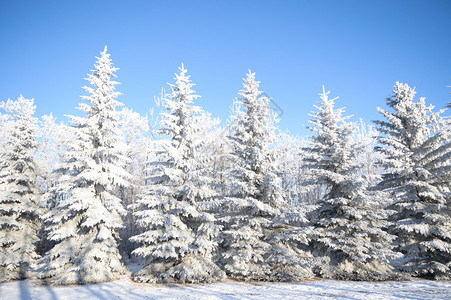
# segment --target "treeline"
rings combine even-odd
[[[0,282],[37,276],[53,284],[83,284],[110,281],[127,272],[125,263],[136,262],[143,267],[132,275],[133,280],[141,282],[212,282],[227,278],[242,280],[292,281],[315,277],[355,280],[392,280],[416,276],[438,279],[451,279],[451,125],[443,110],[436,111],[422,99],[414,100],[415,91],[406,84],[396,83],[391,96],[386,99],[387,110],[377,108],[384,119],[371,125],[351,122],[343,110],[335,108],[335,101],[324,88],[308,126],[311,136],[303,140],[277,128],[278,117],[270,108],[270,99],[263,94],[253,72],[247,74],[238,98],[233,103],[229,120],[226,127],[195,103],[198,96],[184,66],[180,67],[169,92],[157,99],[159,115],[142,116],[125,107],[117,99],[115,68],[105,47],[87,80],[86,95],[78,108],[83,116],[69,116],[70,124],[58,123],[52,115],[36,118],[34,101],[21,97],[0,104]]]

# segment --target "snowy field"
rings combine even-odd
[[[265,299],[269,300],[276,299],[451,299],[451,281],[436,281],[418,280],[399,282],[383,282],[379,283],[324,280],[316,280],[294,283],[246,283],[227,281],[212,284],[198,285],[158,284],[141,284],[133,282],[126,278],[112,282],[93,285],[57,287],[41,286],[38,281],[34,282],[30,280],[12,282],[0,284],[0,300],[7,300],[47,299],[51,300],[76,299],[100,299],[104,300],[117,299],[241,299]]]

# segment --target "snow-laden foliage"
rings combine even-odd
[[[66,150],[66,141],[71,138],[70,133],[71,131],[67,129],[67,126],[62,123],[58,124],[55,117],[51,114],[42,116],[39,123],[39,143],[35,154],[37,165],[37,171],[38,175],[37,186],[42,193],[48,193],[55,184],[59,175],[54,171],[54,167],[60,163]],[[56,199],[48,198],[45,203],[41,203],[48,209],[53,209],[56,205]]]
[[[121,241],[119,247],[121,253],[130,255],[136,245],[129,241],[130,237],[141,233],[136,223],[136,219],[134,213],[138,206],[136,199],[142,193],[145,180],[145,166],[148,159],[148,148],[152,147],[152,139],[150,133],[150,126],[152,123],[147,116],[142,116],[136,112],[128,108],[124,107],[121,111],[121,117],[120,128],[123,134],[123,140],[127,146],[124,154],[128,160],[125,167],[126,171],[131,174],[131,185],[119,187],[116,191],[116,195],[122,199],[123,206],[127,209],[127,213],[123,218],[123,227],[118,230],[121,237]]]
[[[360,121],[353,135],[354,142],[360,146],[360,150],[357,157],[358,163],[360,165],[359,174],[367,179],[369,186],[376,186],[381,180],[381,174],[388,172],[380,162],[386,157],[379,151],[375,151],[375,149],[378,145],[378,132],[373,125],[364,123],[361,118]]]
[[[16,279],[22,279],[28,276],[29,266],[35,262],[38,257],[35,244],[39,240],[37,236],[40,225],[40,209],[38,204],[39,192],[36,186],[36,164],[34,158],[34,152],[37,147],[37,119],[33,115],[36,108],[33,101],[20,96],[16,101],[10,100],[0,103],[0,107],[5,113],[1,115],[0,162],[0,281],[6,281]]]
[[[433,106],[426,106],[424,97],[414,102],[415,90],[406,85],[398,82],[394,86],[393,95],[387,98],[386,104],[393,112],[377,109],[387,120],[375,122],[381,134],[379,141],[384,147],[379,150],[387,156],[383,162],[384,166],[389,168],[390,172],[384,175],[380,187],[392,193],[395,198],[397,212],[394,216],[395,223],[392,231],[398,236],[399,249],[410,259],[400,268],[415,276],[432,277],[438,279],[451,279],[451,273],[451,142],[450,128],[443,125],[446,121],[440,116],[443,111],[433,112]]]
[[[281,185],[284,199],[285,198],[293,205],[299,204],[301,202],[302,184],[302,178],[301,167],[302,163],[300,153],[302,144],[300,140],[286,132],[279,134],[274,147],[275,162],[277,163],[277,168],[280,174]]]
[[[274,146],[276,169],[280,175],[283,194],[283,197],[292,205],[296,205],[308,208],[308,210],[312,208],[312,205],[320,200],[324,194],[324,186],[317,184],[306,184],[305,180],[308,176],[309,170],[303,167],[303,148],[305,148],[306,141],[292,135],[288,132],[278,133],[278,135]]]
[[[58,199],[55,194],[50,193],[51,189],[54,188],[60,176],[58,172],[54,172],[56,167],[63,161],[63,156],[67,149],[67,142],[74,138],[72,131],[68,126],[62,123],[58,124],[52,114],[42,116],[39,122],[39,129],[38,146],[35,155],[37,167],[37,187],[41,193],[46,194],[46,197],[41,197],[40,202],[44,209],[44,213],[56,207],[58,203]],[[40,241],[37,245],[39,255],[43,254],[53,246],[53,242],[50,242],[47,237],[48,232],[45,226],[41,226],[41,229],[39,233]]]
[[[220,120],[217,118],[212,118],[211,114],[203,110],[202,110],[197,120],[198,134],[201,140],[195,153],[197,155],[196,160],[200,162],[203,169],[203,174],[210,178],[215,195],[223,195],[227,193],[228,181],[226,171],[228,167],[227,160],[227,155],[231,149],[226,138],[226,129],[220,126]]]
[[[176,83],[170,85],[172,92],[162,99],[162,104],[165,109],[161,114],[160,128],[158,132],[166,137],[156,149],[155,155],[149,163],[149,175],[146,179],[147,183],[146,189],[138,201],[141,206],[140,210],[135,213],[138,225],[143,229],[143,233],[132,237],[132,241],[139,243],[139,247],[131,253],[141,257],[144,267],[133,275],[133,280],[145,282],[210,282],[222,279],[226,276],[212,261],[212,256],[217,246],[215,238],[219,234],[220,227],[214,224],[214,217],[201,209],[201,205],[212,203],[215,195],[211,185],[211,178],[205,176],[205,171],[203,165],[208,158],[201,155],[202,137],[199,128],[199,119],[203,113],[200,107],[193,105],[194,100],[200,97],[191,89],[194,85],[190,80],[186,69],[182,66],[179,73],[175,77]]]
[[[304,156],[305,167],[310,169],[310,182],[324,184],[327,188],[327,192],[323,199],[318,203],[318,216],[314,224],[314,228],[312,244],[314,255],[325,259],[316,268],[318,274],[326,278],[361,280],[384,280],[395,277],[391,267],[387,262],[388,258],[400,256],[391,250],[394,237],[382,230],[388,225],[385,220],[390,211],[382,209],[376,209],[372,203],[377,195],[367,190],[368,179],[360,174],[361,166],[358,160],[362,147],[354,142],[352,136],[356,125],[346,121],[348,117],[342,117],[344,109],[334,109],[335,99],[329,99],[329,92],[325,91],[323,86],[323,91],[320,95],[321,101],[316,113],[312,114],[309,128],[314,134]]]
[[[308,222],[305,215],[313,207],[306,207],[288,203],[278,207],[278,214],[271,220],[271,224],[264,231],[264,239],[269,243],[270,247],[264,256],[264,264],[268,264],[270,273],[265,280],[276,281],[295,281],[313,277],[314,275],[311,269],[311,265],[314,259],[308,247],[312,230],[312,226],[307,226]],[[265,185],[264,196],[269,200],[275,202],[283,201],[281,192],[279,179],[273,173],[265,179],[268,181]]]
[[[248,72],[238,98],[233,103],[229,125],[224,126],[208,112],[193,104],[198,99],[183,64],[168,95],[163,89],[160,97],[155,97],[156,107],[162,111],[158,116],[142,116],[117,101],[115,68],[105,47],[87,80],[91,87],[83,87],[87,94],[79,108],[82,116],[69,116],[72,125],[58,124],[51,113],[38,119],[34,117],[35,103],[20,96],[17,101],[0,102],[0,281],[26,278],[39,262],[38,276],[51,284],[82,284],[109,281],[127,271],[121,260],[142,262],[143,268],[132,275],[134,281],[192,283],[211,282],[223,279],[284,281],[301,280],[316,274],[328,278],[360,280],[406,279],[409,275],[451,280],[451,118],[426,105],[424,98],[414,101],[415,91],[405,84],[396,83],[393,94],[387,100],[388,111],[378,108],[385,120],[375,122],[375,126],[350,123],[323,88],[320,104],[311,119],[309,128],[313,133],[308,140],[277,129],[277,116],[270,108],[271,100],[261,91],[253,73]]]
[[[230,132],[229,140],[232,150],[228,159],[230,166],[228,174],[230,189],[229,196],[224,198],[218,211],[219,221],[226,227],[222,234],[223,240],[222,245],[223,249],[221,262],[229,277],[244,280],[295,280],[313,276],[310,269],[300,264],[300,259],[291,246],[297,242],[305,242],[302,236],[296,237],[291,234],[294,230],[282,216],[289,207],[282,197],[280,178],[275,169],[274,154],[270,147],[275,140],[275,126],[276,118],[269,106],[269,98],[261,96],[259,89],[259,82],[255,80],[255,73],[248,72],[243,84],[244,88],[240,92],[240,96],[234,104],[229,128]]]
[[[125,213],[120,200],[114,193],[116,186],[127,186],[129,175],[124,169],[125,159],[123,155],[125,146],[121,141],[121,134],[119,130],[119,112],[115,109],[122,104],[115,99],[121,94],[114,89],[118,82],[113,80],[116,70],[105,47],[98,59],[92,74],[86,79],[93,87],[83,87],[89,95],[81,97],[88,103],[80,103],[79,108],[86,115],[82,117],[69,116],[73,124],[72,131],[74,138],[67,145],[67,150],[58,169],[59,179],[46,197],[55,197],[59,204],[45,216],[49,240],[55,244],[46,254],[43,260],[43,266],[39,276],[48,279],[51,284],[84,284],[109,281],[126,271],[117,248],[117,229],[122,226],[121,215]]]

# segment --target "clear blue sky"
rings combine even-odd
[[[400,1],[219,1],[42,1],[0,0],[0,100],[15,99],[21,94],[28,98],[35,98],[38,116],[52,112],[61,120],[67,121],[63,114],[76,114],[85,78],[103,47],[107,45],[114,63],[118,68],[119,91],[125,94],[118,99],[143,115],[154,105],[153,99],[173,78],[178,67],[183,61],[196,86],[195,90],[202,96],[197,103],[225,122],[232,102],[242,85],[242,79],[249,68],[255,72],[262,89],[270,95],[284,111],[280,126],[302,136],[307,131],[301,126],[306,125],[323,83],[332,95],[340,97],[336,106],[347,107],[347,113],[368,121],[379,118],[375,106],[385,107],[385,97],[390,94],[394,83],[399,80],[417,88],[418,96],[426,96],[427,102],[443,108],[451,98],[449,86],[451,82],[451,0]]]

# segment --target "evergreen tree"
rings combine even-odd
[[[280,178],[275,169],[274,154],[270,147],[275,140],[275,116],[269,108],[269,98],[261,96],[259,89],[259,82],[255,81],[255,73],[249,72],[244,80],[244,88],[240,93],[240,97],[234,104],[229,128],[230,132],[229,140],[233,150],[228,159],[230,163],[229,182],[231,187],[230,196],[224,198],[219,214],[220,221],[226,226],[223,235],[223,251],[221,261],[228,275],[233,278],[245,280],[293,280],[312,276],[310,270],[301,265],[287,240],[292,237],[286,232],[293,229],[285,219],[280,217],[285,203],[280,190]],[[276,216],[280,218],[273,222]]]
[[[358,163],[358,158],[361,146],[353,143],[352,135],[355,128],[354,124],[346,121],[349,117],[342,116],[344,110],[334,108],[336,98],[329,99],[329,92],[325,92],[323,87],[320,106],[316,106],[318,111],[312,115],[309,128],[315,135],[311,136],[310,146],[306,150],[304,159],[305,167],[311,170],[310,182],[314,184],[324,184],[327,188],[325,197],[318,203],[317,218],[314,223],[314,228],[312,244],[314,255],[325,259],[316,267],[317,273],[326,278],[361,280],[383,280],[395,277],[391,268],[387,263],[388,258],[397,256],[392,250],[392,242],[395,237],[382,230],[387,224],[386,218],[389,211],[382,209],[374,209],[372,203],[376,195],[370,193],[367,189],[368,182],[363,176],[358,176],[361,167]]]
[[[70,116],[73,126],[73,138],[67,145],[67,150],[58,171],[60,176],[58,181],[47,196],[58,199],[58,204],[46,217],[49,240],[56,245],[46,253],[43,262],[43,267],[39,276],[43,278],[50,278],[51,284],[84,284],[110,281],[126,271],[117,248],[117,229],[122,226],[121,215],[125,213],[119,198],[114,195],[115,186],[127,186],[129,175],[124,169],[125,158],[122,154],[124,150],[119,130],[119,112],[115,109],[122,104],[115,99],[121,94],[115,90],[116,81],[112,80],[117,69],[113,66],[106,47],[95,65],[93,73],[88,75],[87,81],[94,87],[83,87],[89,95],[81,97],[89,103],[81,103],[79,109],[85,113],[84,117]]]
[[[377,109],[387,120],[375,122],[381,134],[379,141],[384,147],[379,150],[387,156],[383,163],[392,171],[383,175],[380,187],[392,193],[396,203],[397,212],[394,218],[393,232],[398,236],[399,249],[409,260],[400,268],[415,276],[432,277],[438,279],[451,279],[451,204],[450,200],[451,182],[451,158],[450,127],[443,126],[446,121],[439,116],[443,111],[432,112],[433,106],[426,106],[424,97],[414,102],[415,91],[406,84],[397,82],[393,91],[393,95],[387,98],[387,104],[394,112]]]
[[[138,224],[144,232],[130,239],[141,245],[131,253],[142,257],[145,267],[133,275],[134,281],[151,282],[210,282],[222,279],[226,276],[212,261],[212,256],[217,246],[215,238],[220,230],[219,226],[214,224],[214,217],[201,209],[201,204],[213,201],[214,194],[210,181],[204,174],[202,162],[199,158],[199,141],[203,140],[199,133],[198,121],[202,111],[199,107],[193,105],[194,100],[200,97],[191,89],[194,85],[186,74],[187,70],[182,66],[179,73],[175,77],[176,83],[170,85],[172,92],[162,99],[165,110],[161,114],[161,126],[159,133],[167,137],[158,148],[154,160],[150,162],[152,172],[146,180],[148,184],[144,193],[138,202],[142,208],[135,214]]]
[[[37,120],[33,115],[36,109],[32,101],[21,96],[15,101],[0,102],[0,109],[6,112],[2,119],[2,135],[0,139],[0,281],[6,281],[16,279],[25,279],[28,275],[29,267],[38,257],[35,244],[39,240],[37,236],[40,225],[40,209],[38,204],[39,192],[36,186],[36,164],[33,156],[37,146]]]

